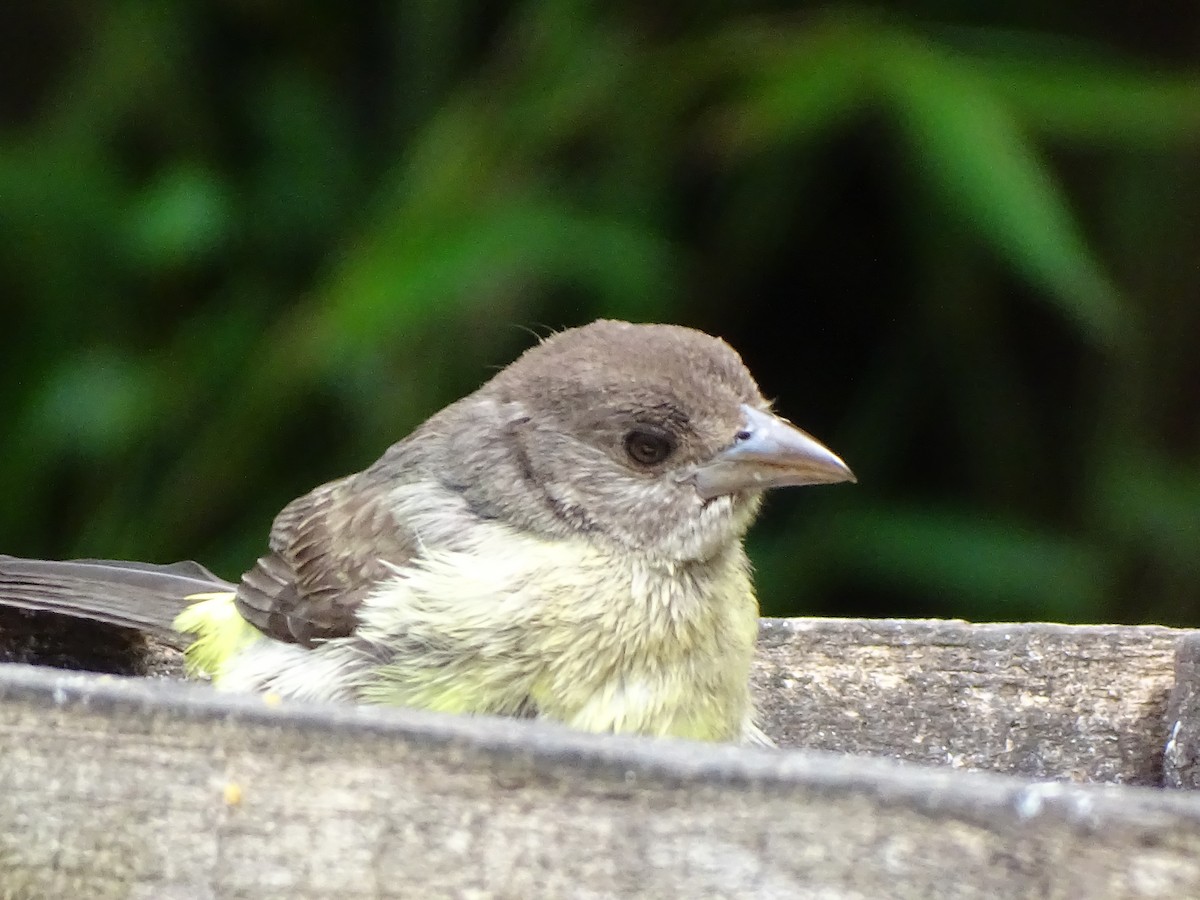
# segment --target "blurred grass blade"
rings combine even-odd
[[[1160,65],[1135,67],[1085,39],[1028,30],[950,26],[934,32],[947,45],[969,54],[971,70],[1030,129],[1072,141],[1084,141],[1098,146],[1161,150],[1173,144],[1188,146],[1200,141],[1200,71],[1176,72]]]
[[[898,44],[882,77],[888,77],[896,111],[905,129],[920,168],[950,206],[1004,258],[1049,292],[1050,297],[1095,343],[1115,344],[1123,323],[1116,290],[1086,245],[1060,189],[1011,112],[965,65],[910,44]]]
[[[1170,144],[1195,145],[1200,142],[1200,75],[1147,74],[1117,70],[1099,63],[1076,63],[1047,60],[1016,60],[1006,57],[978,59],[974,66],[980,78],[985,79],[989,90],[1031,128],[1049,134],[1109,146],[1158,149]]]
[[[871,64],[877,48],[876,30],[859,27],[855,22],[838,18],[798,32],[762,28],[735,30],[721,35],[721,41],[697,47],[695,56],[716,61],[735,73],[737,83],[729,108],[721,115],[719,131],[730,149],[770,147],[782,140],[810,139],[818,136],[860,109],[869,98]]]

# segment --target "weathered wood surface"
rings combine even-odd
[[[198,685],[92,676],[14,665],[0,668],[0,898],[20,898],[244,898],[643,897],[867,898],[1200,897],[1200,795],[1135,787],[1047,783],[814,752],[784,752],[575,734],[538,723],[445,717],[398,710],[271,706],[257,698],[220,696]]]
[[[779,619],[763,620],[754,680],[765,729],[781,746],[884,756],[929,764],[1053,779],[1158,785],[1163,784],[1169,696],[1174,686],[1175,644],[1184,635],[1200,641],[1199,633],[1157,627],[1064,626],[1041,623],[974,625],[958,621]],[[183,677],[179,650],[92,622],[74,623],[56,616],[0,609],[0,661],[46,662],[69,667],[74,659],[83,666],[113,672]],[[1188,720],[1200,721],[1200,708]]]
[[[1189,633],[1179,639],[1176,648],[1176,674],[1175,685],[1170,697],[1167,722],[1167,739],[1164,757],[1164,786],[1174,788],[1195,789],[1200,787],[1200,633]]]
[[[763,621],[754,681],[766,731],[783,746],[880,755],[924,763],[1056,779],[1161,785],[1167,731],[1167,702],[1174,683],[1175,641],[1191,632],[1151,626],[1066,626],[1041,623],[972,625],[959,621],[791,619]]]

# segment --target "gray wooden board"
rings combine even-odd
[[[1192,632],[1153,626],[1069,626],[1040,623],[980,624],[939,620],[764,619],[754,679],[765,730],[782,746],[849,751],[954,767],[1069,780],[1161,785],[1163,776],[1163,751],[1168,737],[1167,704],[1173,687],[1176,641]]]
[[[578,734],[536,722],[460,718],[397,710],[267,704],[262,698],[221,696],[200,685],[77,674],[11,664],[0,670],[0,898],[233,898],[646,897],[865,898],[1200,897],[1200,795],[1127,786],[1046,783],[818,752],[786,752]]]
[[[961,768],[1057,779],[1159,785],[1164,777],[1163,749],[1169,736],[1167,701],[1174,684],[1174,647],[1181,636],[1194,638],[1200,633],[1151,627],[1026,624],[973,625],[958,621],[790,619],[763,621],[753,683],[766,730],[782,746],[852,752]],[[96,623],[71,624],[47,614],[16,613],[0,618],[0,660],[90,665],[98,663],[109,671],[181,677],[182,667],[179,650],[151,640],[133,640]],[[1196,744],[1177,717],[1175,757]],[[1172,785],[1184,786],[1176,768],[1171,770]],[[1196,722],[1195,711],[1181,721]]]
[[[1164,755],[1164,787],[1194,789],[1200,787],[1200,633],[1190,633],[1180,639],[1176,646],[1176,676],[1168,711],[1167,732],[1168,738]]]

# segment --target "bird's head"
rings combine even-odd
[[[456,454],[457,479],[480,510],[550,537],[583,536],[670,563],[706,559],[739,540],[756,514],[764,490],[775,487],[854,481],[852,471],[825,446],[773,413],[738,354],[722,340],[679,326],[601,321],[553,335],[532,348],[459,405],[454,417],[465,425],[446,434]]]

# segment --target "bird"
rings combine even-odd
[[[684,326],[600,320],[546,336],[468,396],[436,413],[363,470],[323,485],[288,504],[273,521],[266,553],[234,584],[191,562],[161,565],[103,560],[49,561],[0,556],[0,604],[83,617],[153,633],[187,635],[189,668],[222,689],[315,701],[337,701],[552,720],[576,729],[722,742],[770,743],[756,723],[749,683],[759,611],[743,540],[768,489],[856,481],[850,467],[830,449],[773,411],[737,352],[723,340]]]

